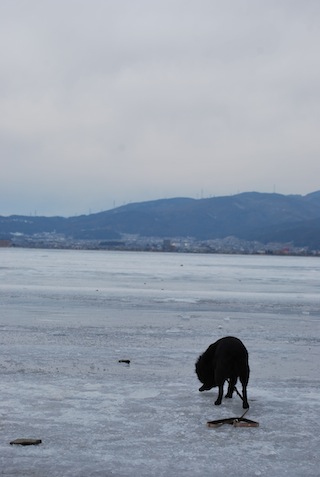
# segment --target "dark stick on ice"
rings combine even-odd
[[[130,364],[130,360],[126,359],[121,359],[117,362],[121,363]]]

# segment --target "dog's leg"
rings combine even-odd
[[[232,398],[235,386],[237,381],[237,377],[233,377],[229,379],[229,382],[228,389],[227,393],[225,397],[228,398]]]
[[[249,407],[247,396],[247,388],[248,378],[243,378],[242,380],[240,376],[240,380],[242,384],[242,391],[243,403],[243,407],[244,409],[248,409]]]
[[[224,382],[221,382],[223,383],[219,385],[219,391],[217,400],[215,401],[215,405],[220,405],[222,401],[223,393]]]

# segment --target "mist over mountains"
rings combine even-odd
[[[163,199],[138,203],[133,203],[102,212],[66,218],[62,217],[13,216],[5,217],[0,216],[0,239],[11,239],[17,235],[32,236],[39,234],[60,234],[75,240],[119,240],[125,235],[129,234],[141,237],[157,237],[165,239],[180,237],[188,237],[198,240],[222,239],[231,236],[248,241],[291,243],[295,246],[320,250],[320,190],[304,196],[269,193],[248,192],[230,196],[206,198],[202,199],[182,198]]]

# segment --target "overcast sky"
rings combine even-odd
[[[106,210],[126,203],[181,196],[199,198],[253,191],[303,195],[320,189],[320,0],[0,0],[0,152],[1,156],[0,193],[0,215],[25,214],[69,216]]]

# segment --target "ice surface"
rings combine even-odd
[[[320,476],[319,389],[320,337],[319,316],[320,261],[316,258],[268,257],[66,251],[20,250],[0,250],[0,339],[1,345],[0,476],[92,476],[103,477],[232,475],[241,476]],[[206,427],[206,421],[243,414],[242,403],[237,396],[218,407],[213,404],[217,390],[201,393],[194,369],[195,361],[211,342],[225,335],[235,335],[242,339],[248,348],[251,370],[248,392],[250,409],[246,417],[259,421],[261,427],[247,429],[228,426],[212,429]],[[24,437],[43,439],[40,446],[10,446],[9,441]],[[130,365],[118,361],[122,359],[131,359]]]

